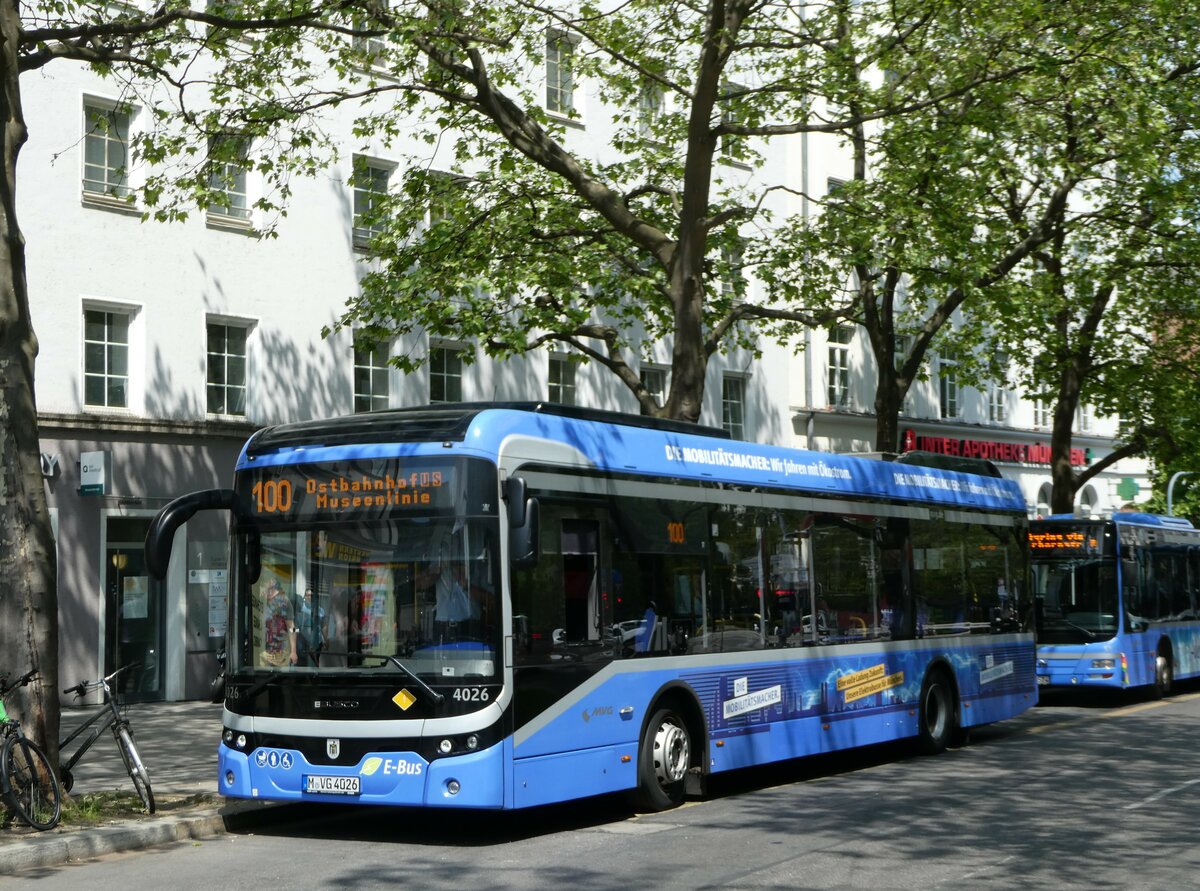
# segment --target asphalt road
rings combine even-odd
[[[622,800],[599,800],[509,814],[478,814],[368,808],[312,808],[297,822],[22,875],[3,886],[45,889],[243,888],[538,889],[731,889],[940,888],[1003,889],[1200,888],[1200,847],[1194,843],[1200,816],[1200,693],[1195,686],[1164,702],[1049,703],[1011,721],[975,732],[970,745],[935,758],[912,757],[905,748],[890,746],[738,773],[713,784],[709,798],[660,815],[635,815]]]

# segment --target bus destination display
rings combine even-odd
[[[1100,540],[1098,534],[1092,528],[1078,528],[1074,529],[1056,529],[1031,531],[1027,535],[1032,556],[1054,554],[1097,554],[1100,550]]]
[[[274,519],[304,519],[368,517],[412,510],[427,510],[453,504],[453,467],[444,465],[436,467],[404,466],[392,461],[385,469],[374,462],[363,462],[362,465],[299,465],[266,467],[243,473],[238,487],[252,516]]]

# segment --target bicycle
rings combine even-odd
[[[155,813],[155,802],[148,773],[137,750],[129,721],[121,712],[110,685],[122,673],[134,667],[137,663],[131,663],[96,681],[85,681],[64,690],[63,694],[73,694],[78,698],[95,689],[103,689],[104,703],[90,718],[61,741],[60,748],[61,753],[87,730],[91,732],[72,755],[60,765],[60,779],[64,790],[70,793],[74,780],[71,770],[104,730],[111,729],[113,736],[135,789],[149,814]]]
[[[9,717],[3,699],[11,692],[19,687],[27,685],[38,676],[36,669],[8,684],[5,678],[0,678],[0,725],[3,737],[2,753],[0,757],[0,793],[11,814],[16,815],[36,830],[45,831],[57,825],[61,816],[61,790],[46,755],[34,742],[26,737],[19,722]]]

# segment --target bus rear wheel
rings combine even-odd
[[[692,742],[686,724],[681,715],[669,708],[661,708],[656,711],[647,725],[640,746],[638,760],[638,785],[635,796],[635,804],[640,810],[656,812],[676,807],[683,802],[686,775],[691,764]]]
[[[1160,699],[1170,695],[1173,682],[1173,668],[1169,649],[1162,647],[1156,657],[1154,686],[1153,687],[1153,694],[1156,699]]]
[[[922,687],[919,712],[919,731],[917,745],[919,753],[927,755],[936,755],[945,751],[956,731],[956,723],[954,709],[954,698],[944,672],[935,670],[928,673]]]

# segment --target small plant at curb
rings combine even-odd
[[[146,812],[144,805],[136,793],[114,790],[102,792],[80,794],[68,797],[64,796],[61,822],[63,826],[94,825],[108,820],[121,819],[144,816]]]

